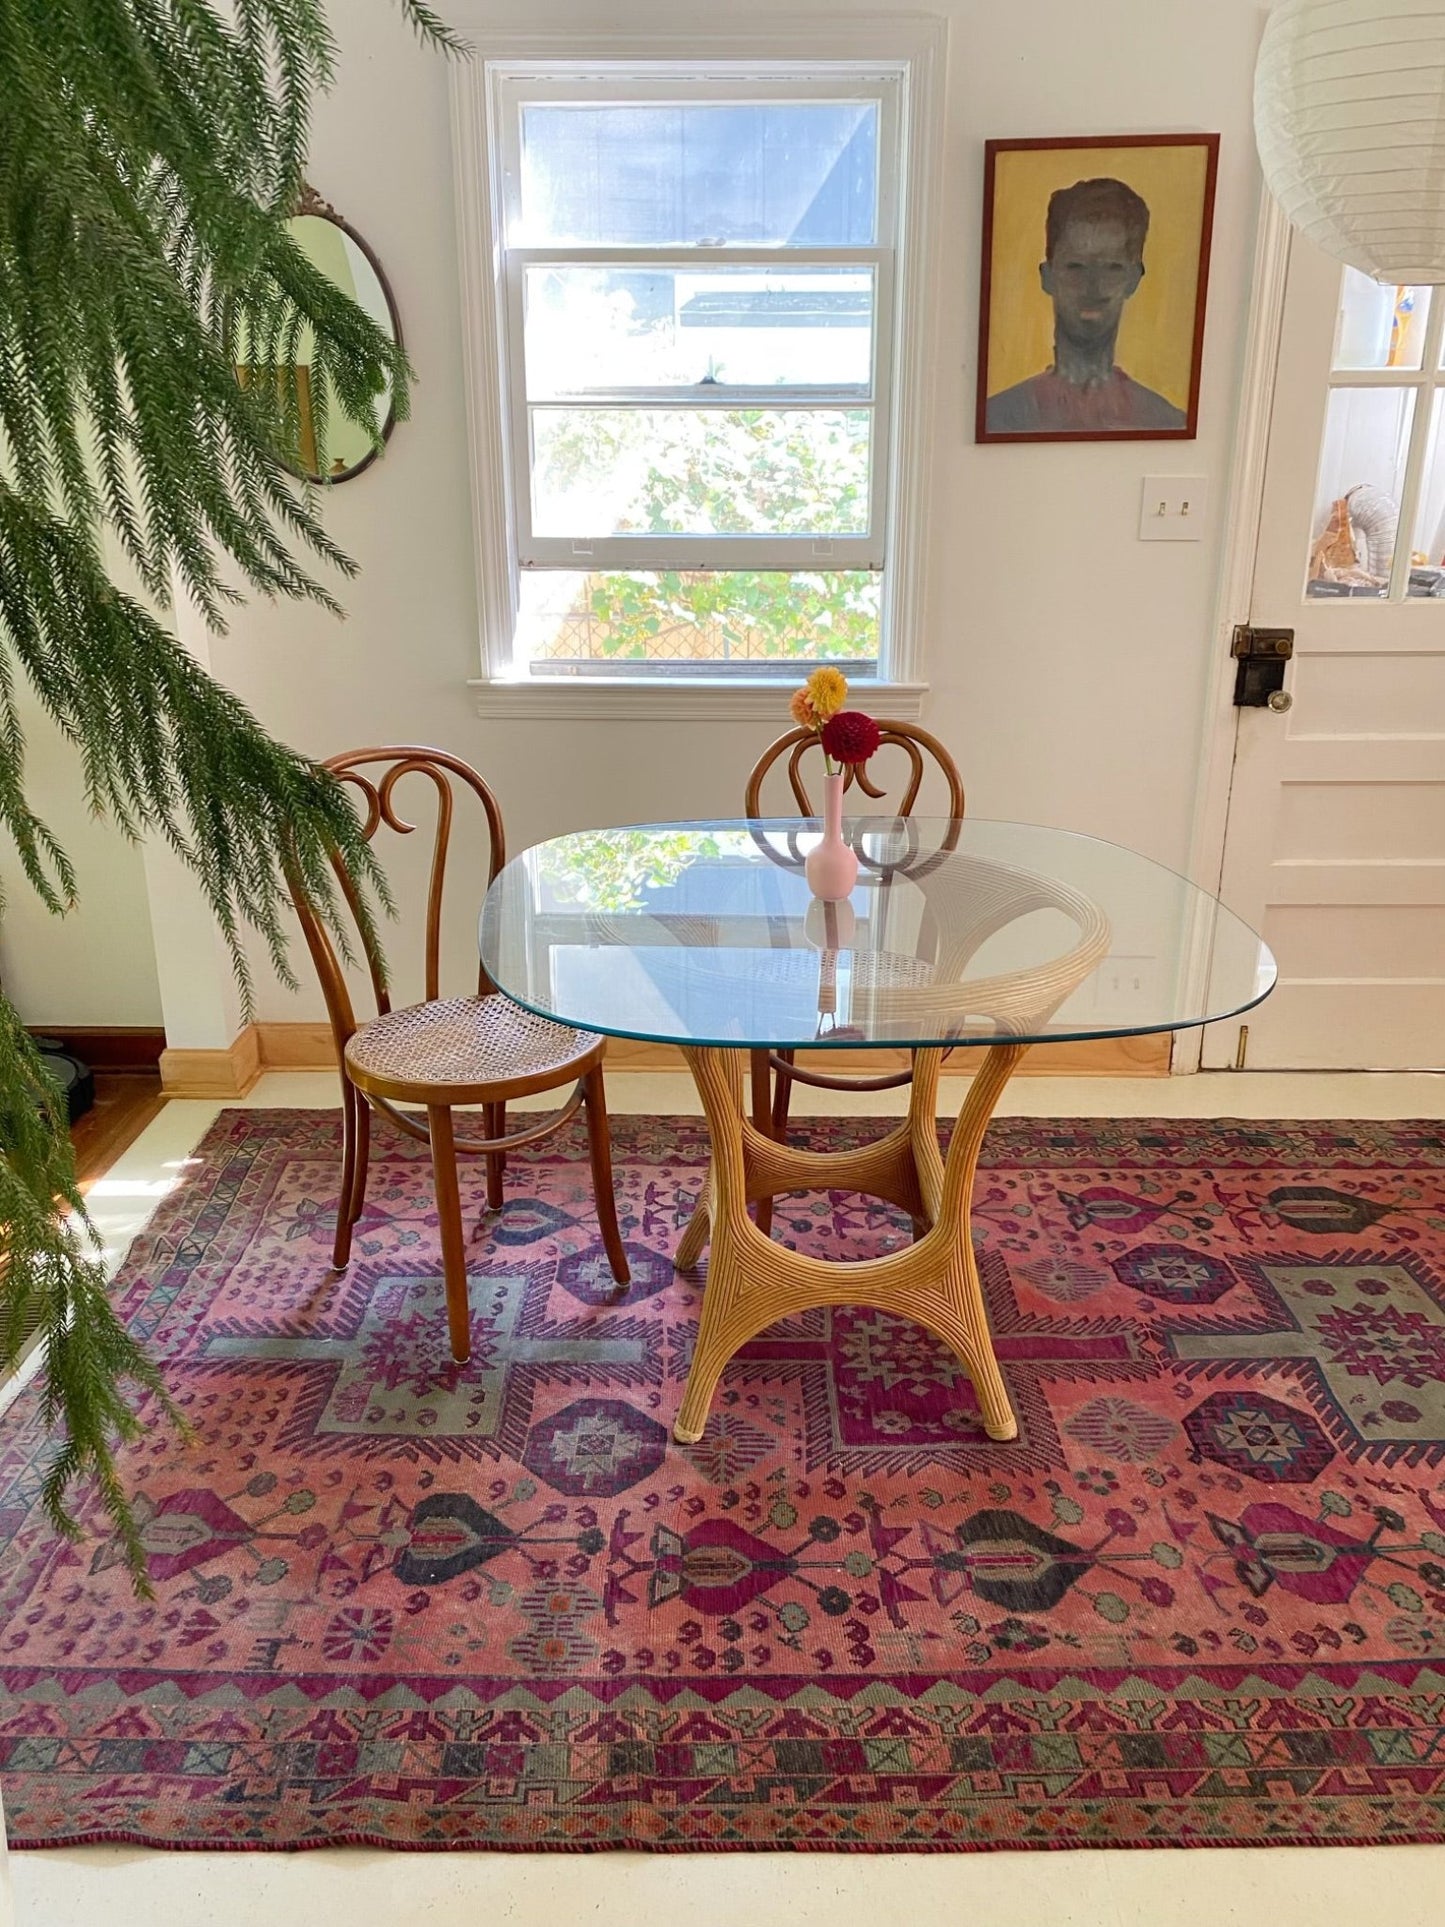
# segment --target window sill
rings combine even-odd
[[[792,683],[784,680],[608,679],[535,678],[469,680],[478,716],[507,720],[726,721],[772,720],[780,730],[786,725]],[[921,716],[928,685],[914,682],[859,681],[850,684],[851,698],[856,705],[883,720],[917,721]],[[808,674],[808,664],[798,664],[799,682]]]

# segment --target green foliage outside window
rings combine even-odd
[[[607,660],[819,660],[874,661],[878,655],[878,577],[863,573],[619,571],[589,578],[587,606],[596,653]]]
[[[620,533],[852,533],[868,524],[869,461],[865,415],[795,410],[639,411],[578,409],[538,435],[537,499],[573,502],[593,488],[604,491]],[[810,660],[875,661],[878,655],[880,580],[872,571],[614,570],[594,573],[536,659],[644,661]]]
[[[565,847],[548,846],[540,860],[541,875],[552,885],[560,899],[600,913],[617,914],[642,908],[646,892],[672,886],[687,868],[701,856],[716,857],[723,846],[715,836],[695,837],[686,833],[659,835],[624,828],[600,831],[569,839]]]

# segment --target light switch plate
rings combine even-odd
[[[1160,541],[1189,541],[1202,539],[1208,504],[1208,483],[1205,477],[1164,476],[1143,478],[1139,534],[1141,540]]]

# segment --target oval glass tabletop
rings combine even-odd
[[[1002,820],[854,817],[844,830],[861,863],[850,899],[831,905],[811,896],[802,864],[822,832],[806,819],[652,824],[570,834],[531,848],[505,866],[489,890],[479,926],[483,962],[498,988],[530,1010],[594,1032],[667,1043],[781,1048],[960,1045],[1081,1039],[1174,1030],[1235,1015],[1266,997],[1276,978],[1275,960],[1259,936],[1208,893],[1139,853],[1084,835]]]

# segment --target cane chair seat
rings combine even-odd
[[[445,1089],[453,1101],[467,1101],[462,1094],[474,1088],[506,1086],[514,1092],[535,1079],[542,1089],[581,1073],[601,1049],[602,1038],[531,1013],[500,994],[434,1000],[394,1010],[361,1025],[345,1045],[346,1064],[353,1081],[382,1095],[408,1088]]]
[[[931,985],[935,978],[935,966],[926,959],[891,951],[861,951],[851,957],[852,982],[855,990],[915,989]]]

